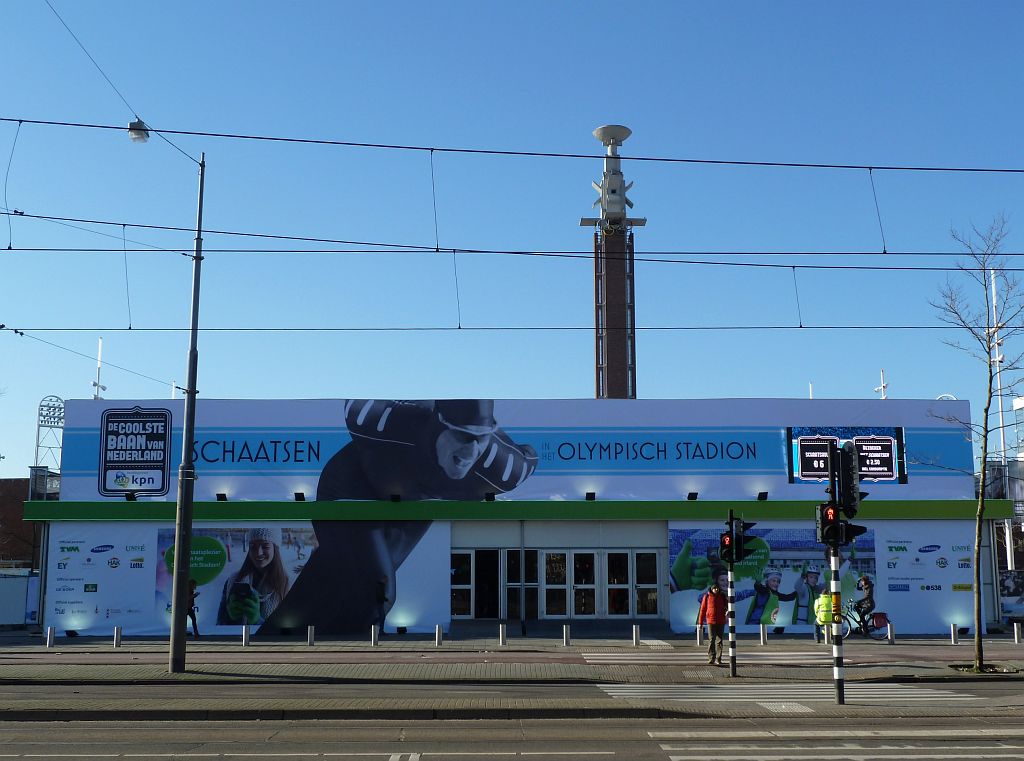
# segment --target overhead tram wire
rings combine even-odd
[[[53,6],[49,0],[43,0],[87,57],[96,69],[136,119],[142,121],[137,112],[128,101],[84,45],[78,37]],[[180,153],[198,165],[199,161],[162,134],[157,133],[160,138]]]
[[[549,332],[594,331],[593,325],[562,326],[552,325],[502,325],[466,326],[447,325],[443,326],[348,326],[286,327],[282,326],[238,327],[204,327],[203,332],[216,333],[352,333],[454,332],[465,331],[490,332]],[[672,325],[636,326],[636,331],[659,332],[746,331],[841,331],[849,330],[930,331],[962,331],[958,326],[942,324],[928,325],[811,325],[784,324],[780,325],[702,325],[686,326]],[[146,333],[188,332],[188,327],[105,327],[99,326],[87,327],[77,326],[73,327],[30,327],[17,330],[40,332],[121,332]]]
[[[67,352],[94,362],[99,361],[97,357],[35,336],[25,331],[38,332],[46,332],[51,330],[46,328],[40,329],[29,328],[17,329],[0,323],[0,332],[9,331],[20,337],[27,338],[45,345]],[[108,360],[103,363],[104,367],[111,367],[147,380],[153,381],[166,387],[168,381],[159,379],[154,377],[111,362]],[[127,332],[131,329],[118,328],[114,332]],[[78,332],[77,328],[70,331],[60,331],[63,332]]]
[[[603,160],[603,154],[572,153],[568,152],[511,150],[447,147],[334,140],[191,130],[156,129],[147,124],[149,130],[158,134],[314,145],[475,155],[546,158]],[[971,173],[1024,174],[1024,168],[1004,167],[937,166],[768,161],[684,158],[659,156],[624,156],[622,160],[642,162],[811,169]],[[123,131],[125,126],[49,120],[36,120],[12,117],[0,117],[1,121],[50,126]]]

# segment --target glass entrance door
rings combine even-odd
[[[567,563],[568,553],[564,551],[543,551],[543,579],[544,583],[543,600],[544,607],[543,618],[568,618],[568,580]]]
[[[573,596],[572,617],[577,618],[592,618],[597,616],[597,586],[596,553],[592,551],[572,551],[572,582]]]
[[[607,613],[609,617],[618,616],[628,617],[631,613],[630,551],[608,551],[606,558],[606,575]]]

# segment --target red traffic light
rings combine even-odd
[[[729,546],[732,542],[732,537],[728,534],[723,534],[721,538],[721,544],[725,546]]]
[[[837,517],[837,512],[836,508],[832,506],[828,506],[824,511],[824,517],[826,521],[831,523],[835,521]]]

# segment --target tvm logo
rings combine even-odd
[[[888,548],[889,552],[894,552],[892,553],[901,552],[908,552],[908,547],[905,545],[889,545]]]
[[[59,545],[59,551],[62,553],[76,553],[80,552],[80,548],[76,545]]]

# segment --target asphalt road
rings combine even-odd
[[[387,761],[463,760],[522,757],[537,761],[577,759],[606,759],[674,761],[705,758],[720,761],[795,759],[1017,759],[1024,757],[1024,729],[1019,722],[999,719],[931,722],[880,720],[864,723],[849,720],[830,724],[791,716],[781,723],[778,719],[722,721],[505,721],[337,722],[332,721],[179,723],[80,723],[28,724],[0,723],[0,758],[74,758],[222,759],[276,761],[323,758],[380,759]]]

